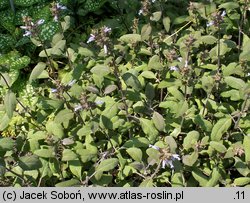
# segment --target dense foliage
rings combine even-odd
[[[171,0],[58,0],[0,0],[0,171],[0,186],[119,186],[123,187],[134,186],[148,187],[153,186],[203,186],[250,186],[250,117],[249,113],[250,99],[250,24],[249,20],[250,4],[249,0],[205,0],[201,1]]]

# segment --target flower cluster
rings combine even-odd
[[[80,98],[80,104],[79,104],[74,107],[74,112],[76,112],[84,109],[88,110],[92,108],[92,107],[96,107],[97,105],[101,105],[105,102],[104,101],[98,100],[94,102],[88,101],[88,97],[83,93]]]
[[[50,8],[52,15],[53,16],[54,16],[53,20],[56,22],[58,22],[60,10],[64,10],[68,9],[66,7],[61,5],[58,3],[53,2],[52,4],[51,2],[51,6],[53,7]]]
[[[151,2],[149,0],[145,0],[142,2],[142,6],[138,13],[140,15],[146,16],[150,14],[150,8]]]
[[[24,16],[23,18],[23,22],[26,24],[24,26],[20,26],[20,28],[25,30],[25,34],[24,32],[23,36],[30,36],[34,37],[38,35],[39,33],[39,25],[43,24],[45,21],[42,19],[41,19],[34,23],[32,20],[32,18],[28,16]]]
[[[66,91],[76,83],[76,80],[73,80],[69,82],[69,83],[65,85],[61,84],[62,83],[58,80],[57,80],[53,83],[55,83],[56,88],[51,88],[50,92],[51,90],[51,93],[57,94],[56,95],[57,98],[61,98],[64,91],[66,90]]]
[[[88,38],[87,43],[91,43],[91,42],[95,41],[96,43],[99,47],[103,47],[105,55],[106,54],[108,53],[108,49],[110,45],[110,42],[109,35],[111,32],[111,28],[110,28],[106,26],[103,27],[99,29],[95,29],[91,31],[93,32],[90,34],[89,40]]]
[[[218,12],[217,12],[212,15],[212,18],[213,20],[207,23],[207,27],[209,27],[213,25],[217,27],[218,27],[221,22],[223,22],[223,18],[226,16],[226,12],[225,9],[222,13]]]
[[[161,159],[162,168],[166,168],[164,167],[168,166],[172,169],[174,169],[174,166],[173,161],[178,160],[180,160],[180,155],[176,154],[174,154],[170,153],[168,148],[160,148],[156,146],[150,144],[149,147],[153,148],[154,149],[155,149],[161,153],[160,159]]]

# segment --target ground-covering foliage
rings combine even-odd
[[[0,0],[0,171],[0,186],[97,186],[146,187],[155,186],[179,187],[250,186],[250,117],[249,112],[250,98],[250,24],[249,20],[250,4],[249,0],[206,0],[202,1],[170,0],[58,0]]]

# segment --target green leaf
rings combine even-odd
[[[200,68],[211,70],[216,70],[218,66],[214,64],[204,64],[206,65],[201,65]],[[204,77],[208,78],[209,76],[208,77],[206,76]],[[211,78],[213,77],[209,77]],[[210,80],[211,80],[212,79],[210,79]]]
[[[208,177],[204,175],[200,169],[196,168],[191,172],[192,174],[192,175],[197,182],[199,182],[199,184],[201,187],[205,187],[207,185],[208,181]]]
[[[174,136],[170,135],[171,136],[166,136],[165,139],[165,141],[169,147],[171,153],[176,153],[177,146],[176,139],[175,140]]]
[[[202,36],[200,39],[201,42],[207,44],[211,45],[212,44],[216,43],[217,42],[217,38],[213,36],[209,35],[205,35],[207,36]]]
[[[181,23],[187,22],[191,19],[189,18],[191,17],[185,15],[176,17],[175,18],[173,22],[174,25],[183,24]]]
[[[221,177],[221,175],[218,168],[216,166],[215,169],[214,167],[211,175],[206,185],[206,187],[213,187],[217,185],[219,181],[219,180]]]
[[[155,126],[159,131],[164,131],[166,124],[165,125],[165,120],[162,115],[155,111],[154,111],[152,119]]]
[[[183,183],[183,174],[179,172],[175,172],[171,178],[171,181],[172,187],[183,187],[184,186]]]
[[[62,161],[69,161],[76,160],[78,158],[76,153],[69,149],[64,149],[62,155]]]
[[[109,171],[113,169],[117,166],[119,162],[117,158],[108,158],[110,159],[106,159],[101,162],[96,168],[96,171],[99,172]]]
[[[158,132],[154,126],[153,121],[143,118],[138,119],[140,120],[140,122],[143,132],[148,136],[151,143],[155,143],[154,142],[158,134]]]
[[[250,136],[248,135],[249,136],[244,136],[243,146],[245,151],[245,161],[246,163],[250,163]]]
[[[57,123],[60,123],[67,122],[73,118],[74,117],[74,113],[70,110],[68,109],[64,109],[60,111],[56,116],[54,121]]]
[[[234,167],[236,168],[239,173],[245,177],[249,176],[250,174],[250,168],[249,170],[248,165],[239,158],[238,157],[234,157],[235,161]]]
[[[117,86],[115,85],[109,85],[105,88],[104,93],[105,94],[109,94],[113,92],[117,89]]]
[[[151,25],[149,24],[147,24],[143,26],[141,32],[141,39],[144,40],[148,40],[150,36],[152,29]]]
[[[122,36],[118,39],[121,41],[127,43],[136,43],[141,41],[142,39],[141,40],[141,35],[137,34],[127,34]]]
[[[81,184],[79,180],[75,179],[70,179],[72,180],[69,180],[57,183],[56,185],[55,183],[55,187],[66,187],[79,186]]]
[[[210,146],[216,150],[217,151],[221,153],[225,153],[227,150],[227,149],[222,143],[214,141],[211,141],[210,144]]]
[[[228,77],[225,77],[225,81],[229,86],[238,90],[244,89],[246,87],[246,83],[241,79],[230,76],[226,76]]]
[[[12,150],[15,144],[15,141],[10,138],[0,138],[0,151],[7,151]]]
[[[39,149],[35,151],[34,150],[34,154],[40,157],[45,158],[53,158],[55,157],[55,153],[52,147],[48,147],[43,149]]]
[[[178,104],[178,108],[176,113],[176,117],[179,117],[184,116],[184,115],[187,111],[189,107],[188,108],[188,103],[185,99],[184,101],[180,101]]]
[[[155,55],[151,57],[148,63],[148,68],[151,70],[162,70],[163,68],[163,66],[160,61],[160,57],[157,55]]]
[[[197,131],[191,131],[191,133],[190,131],[184,139],[183,144],[184,149],[188,150],[189,149],[194,147],[198,140],[200,136],[199,132]]]
[[[240,95],[240,92],[237,90],[231,89],[233,90],[225,91],[227,92],[222,92],[221,95],[222,97],[226,97],[227,99],[229,96],[232,101],[237,101],[242,99]]]
[[[26,156],[23,156],[19,158],[18,164],[24,171],[29,170],[34,170],[38,169],[42,167],[42,165],[41,161],[40,161],[38,156],[34,155],[30,155]]]
[[[60,139],[64,137],[64,131],[62,125],[60,123],[56,123],[56,122],[50,120],[50,122],[49,120],[46,124],[46,129],[48,133],[54,135],[59,138],[60,138]]]
[[[12,118],[14,110],[15,110],[16,104],[16,97],[14,93],[10,91],[9,90],[5,96],[4,103],[6,112],[8,117],[11,118]]]
[[[76,176],[79,180],[82,180],[82,167],[83,167],[81,162],[78,160],[72,160],[74,161],[69,161],[69,168],[72,174]]]
[[[65,15],[64,20],[65,21],[61,22],[61,26],[63,30],[63,32],[64,32],[70,28],[70,16],[66,16]]]
[[[90,49],[82,47],[79,47],[78,49],[78,53],[82,56],[89,57],[93,57],[94,55],[94,54]],[[90,60],[90,63],[94,64],[96,63],[92,60]]]
[[[196,161],[197,161],[198,157],[198,153],[199,152],[195,151],[190,155],[184,155],[182,159],[183,163],[188,166],[193,166]]]
[[[174,96],[174,97],[180,101],[184,101],[184,99],[185,99],[183,94],[176,88],[178,87],[173,86],[171,87],[169,87],[168,90],[170,94]]]
[[[156,79],[156,78],[155,74],[151,71],[143,71],[141,74],[141,76],[145,77],[143,78],[152,79]]]
[[[234,181],[234,185],[237,186],[243,186],[248,184],[249,182],[250,184],[250,177],[239,177],[241,178],[236,178]]]
[[[2,131],[7,128],[9,123],[11,120],[7,114],[6,112],[2,117],[0,121],[0,131]]]
[[[227,118],[223,118],[218,121],[214,126],[211,133],[211,140],[214,141],[220,141],[224,133],[227,132],[227,131],[230,127],[231,126],[231,122],[232,122],[230,117],[225,117]]]
[[[152,83],[149,82],[149,84],[148,82],[145,88],[145,94],[147,98],[147,99],[152,101],[154,99],[155,95],[155,89]]]
[[[90,71],[94,74],[98,75],[102,77],[107,75],[111,72],[110,71],[109,67],[105,65],[98,64],[94,66]]]
[[[220,9],[223,8],[227,10],[232,10],[238,8],[239,8],[239,4],[235,2],[228,2],[224,3],[220,5],[219,6]]]
[[[209,121],[205,119],[200,115],[196,115],[194,119],[194,123],[197,125],[203,130],[207,132],[211,132],[213,126],[210,121]]]
[[[162,13],[161,11],[157,11],[157,12],[152,13],[152,16],[150,16],[150,20],[153,21],[157,22],[158,21],[161,19]]]
[[[144,137],[133,137],[127,141],[123,146],[124,147],[128,148],[133,147],[137,147],[142,148],[140,147],[147,148],[148,148],[149,144],[150,144],[148,139]]]
[[[42,73],[46,67],[46,63],[40,62],[34,67],[34,68],[31,73],[30,76],[29,81],[31,82],[33,80],[37,79]]]
[[[141,162],[142,160],[142,153],[141,149],[134,147],[132,147],[126,150],[129,155],[136,161]]]
[[[97,156],[97,152],[92,151],[87,149],[78,149],[77,152],[78,155],[79,153],[81,161],[84,163],[85,163],[91,160],[95,157]]]
[[[171,21],[169,17],[164,17],[163,20],[163,24],[166,31],[168,33],[170,29],[170,23]]]
[[[59,41],[52,47],[51,52],[52,55],[61,56],[64,54],[64,50],[66,45],[66,40],[61,40]]]
[[[123,73],[122,78],[127,86],[131,87],[137,91],[140,91],[142,88],[141,84],[137,77],[133,74],[129,72],[128,72],[124,74]]]
[[[153,181],[151,178],[148,178],[144,180],[139,186],[140,187],[153,187],[154,186]]]

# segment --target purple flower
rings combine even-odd
[[[143,14],[143,10],[141,8],[138,13],[138,15],[139,15]]]
[[[103,46],[104,50],[104,53],[107,54],[108,52],[107,47],[108,46],[104,44],[104,48]]]
[[[23,33],[24,38],[26,36],[31,36],[33,34],[31,32],[26,30],[25,33],[24,35]]]
[[[81,105],[77,105],[76,107],[75,105],[74,112],[76,112],[82,109],[82,106]]]
[[[224,10],[221,15],[221,17],[224,17],[226,15],[226,11]]]
[[[91,41],[95,41],[95,37],[97,37],[93,34],[90,34],[90,36],[87,42],[88,43],[93,42]]]
[[[58,3],[57,2],[56,7],[58,10],[66,10],[68,8],[65,6],[63,6]]]
[[[56,93],[58,90],[55,88],[51,88],[51,93]]]
[[[74,83],[75,85],[76,80],[71,80],[73,81],[70,81],[67,85],[71,87],[71,85],[72,87]]]
[[[208,27],[209,27],[213,25],[214,25],[214,21],[211,21],[206,24],[207,26]]]
[[[178,67],[174,66],[172,66],[168,68],[172,71],[179,71]]]
[[[101,105],[105,102],[104,101],[98,100],[94,103],[97,105]]]
[[[162,168],[166,168],[164,167],[168,166],[172,169],[174,169],[173,161],[176,160],[180,160],[180,156],[177,154],[172,154],[170,159],[166,159],[162,160]]]
[[[161,149],[159,147],[149,144],[149,147],[159,151]]]
[[[43,24],[45,21],[44,19],[39,19],[41,20],[38,20],[36,24],[39,25]]]
[[[111,32],[111,28],[109,28],[105,26],[104,28],[104,32],[107,33]]]

